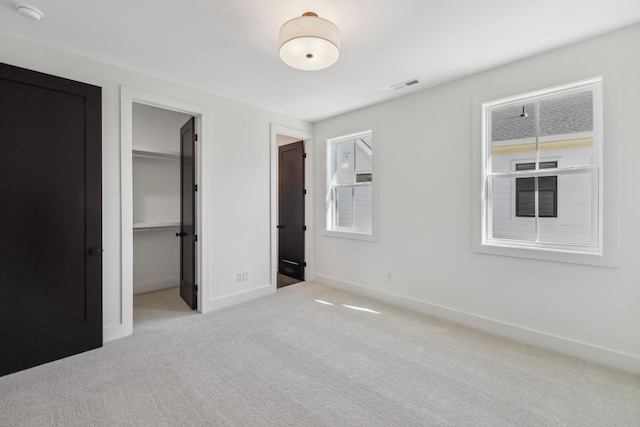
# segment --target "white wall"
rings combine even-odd
[[[169,228],[135,230],[133,241],[133,252],[134,256],[133,269],[133,295],[180,286],[180,250],[179,239],[174,235],[180,227],[167,227]]]
[[[203,159],[203,167],[210,168],[210,182],[203,182],[200,191],[208,191],[212,201],[211,218],[202,218],[211,224],[211,259],[207,259],[211,274],[210,282],[200,285],[209,287],[211,306],[219,307],[276,287],[271,285],[270,236],[270,124],[274,123],[311,132],[311,124],[188,87],[90,59],[38,45],[0,34],[0,59],[5,63],[96,85],[102,87],[103,165],[103,299],[105,338],[112,339],[121,336],[122,325],[120,247],[120,89],[121,85],[204,106],[210,110],[212,123],[209,131],[211,148],[209,158]],[[236,282],[235,272],[250,269],[250,281]]]
[[[156,222],[178,222],[180,218],[180,159],[162,159],[134,156],[132,169],[133,181],[133,223]]]
[[[318,229],[316,236],[316,280],[349,289],[528,342],[627,369],[640,373],[640,263],[638,259],[638,241],[640,237],[640,198],[636,187],[639,181],[640,136],[640,56],[637,52],[639,25],[391,101],[323,121],[315,125],[316,151],[316,209]],[[475,253],[472,249],[477,225],[473,223],[480,198],[471,200],[479,191],[479,163],[473,162],[479,139],[479,103],[596,76],[604,75],[604,176],[605,252],[619,255],[612,268]],[[323,235],[325,165],[324,140],[377,125],[379,138],[377,152],[379,167],[373,184],[379,187],[379,241],[371,242],[337,238]],[[387,281],[387,272],[392,272],[392,281]]]

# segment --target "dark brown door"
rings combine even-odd
[[[305,263],[304,259],[305,227],[304,219],[305,213],[304,162],[304,149],[303,142],[301,141],[279,147],[278,180],[279,199],[278,216],[278,228],[279,232],[278,239],[278,272],[285,275],[300,280],[304,280],[304,269]]]
[[[102,346],[102,283],[101,176],[101,88],[0,63],[0,222],[3,226],[0,248],[0,375],[4,375]]]
[[[181,240],[180,285],[180,294],[183,300],[193,309],[197,309],[197,292],[195,262],[196,244],[197,238],[196,234],[195,199],[195,169],[194,165],[196,136],[195,131],[195,118],[190,118],[181,129],[180,133],[181,143],[181,230],[178,234]]]

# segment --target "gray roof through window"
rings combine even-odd
[[[591,90],[538,101],[540,105],[539,136],[547,136],[568,134],[593,131],[593,98]],[[536,119],[535,102],[513,105],[492,111],[491,120],[492,142],[531,138],[536,136]]]

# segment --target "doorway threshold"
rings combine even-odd
[[[277,289],[287,286],[301,282],[301,280],[284,275],[280,273],[277,273]]]

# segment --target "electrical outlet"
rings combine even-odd
[[[243,273],[241,272],[237,272],[236,275],[236,280],[239,282],[243,280]]]
[[[244,270],[243,273],[243,280],[248,280],[249,278],[249,272],[248,270]]]

